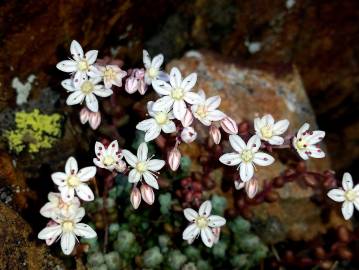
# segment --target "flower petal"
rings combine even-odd
[[[353,202],[345,201],[344,201],[342,205],[342,209],[341,207],[342,213],[343,215],[345,220],[349,220],[352,216],[354,211],[354,206]]]
[[[148,148],[146,143],[144,142],[140,144],[137,151],[137,157],[139,161],[145,161],[147,160],[148,152]]]
[[[75,244],[75,237],[73,233],[71,232],[66,232],[62,234],[61,239],[61,247],[64,254],[67,255],[71,254],[72,250],[73,251]]]
[[[66,160],[65,168],[65,172],[67,175],[76,174],[78,171],[78,165],[76,159],[73,157],[69,157],[67,161]]]
[[[59,186],[59,190],[61,194],[61,199],[65,202],[67,203],[71,201],[72,199],[73,201],[74,195],[74,188],[67,186]]]
[[[337,202],[343,202],[345,199],[345,192],[341,189],[333,189],[331,190],[327,193],[327,195],[328,197]]]
[[[43,240],[50,239],[50,238],[53,239],[55,238],[56,239],[61,233],[62,232],[61,225],[57,224],[59,225],[50,226],[46,227],[39,232],[38,237],[38,238]]]
[[[192,224],[188,226],[183,232],[182,236],[183,240],[186,240],[193,239],[200,233],[200,229],[198,228],[196,224]]]
[[[181,86],[182,80],[182,76],[178,68],[177,67],[173,67],[170,72],[170,83],[173,88],[180,88]]]
[[[145,138],[144,137],[146,143],[147,142],[148,142],[155,139],[160,135],[161,129],[157,124],[155,124],[153,125],[146,131]]]
[[[197,73],[191,73],[191,74],[184,78],[182,82],[181,83],[181,88],[186,92],[190,91],[193,88],[197,81]]]
[[[156,179],[149,171],[145,171],[143,174],[144,181],[150,186],[156,189],[160,188],[159,187]]]
[[[152,60],[151,66],[156,69],[159,69],[163,63],[164,59],[164,58],[163,54],[158,54],[160,55],[156,55]]]
[[[241,152],[245,149],[246,149],[246,144],[240,136],[236,135],[230,135],[229,137],[229,141],[234,150],[235,150],[240,153]]]
[[[306,132],[309,128],[311,126],[307,123],[306,123],[302,125],[300,129],[299,129],[297,133],[297,137],[301,137],[305,131]]]
[[[102,88],[102,87],[98,89],[95,89],[93,92],[93,93],[98,96],[103,97],[107,97],[112,95],[113,93],[113,91],[112,90],[107,88]]]
[[[174,122],[173,121],[169,121],[164,125],[162,125],[162,128],[163,132],[168,133],[174,133],[176,130],[176,126]]]
[[[263,166],[267,166],[272,164],[275,160],[271,155],[262,152],[258,152],[254,154],[254,157],[253,162],[258,165]]]
[[[97,234],[89,225],[82,223],[78,223],[75,225],[74,232],[77,236],[78,236],[86,238],[94,238],[98,235]]]
[[[240,164],[240,177],[243,182],[246,182],[253,178],[254,173],[254,169],[252,163],[244,163],[244,162]]]
[[[172,106],[174,102],[174,100],[169,96],[163,96],[154,102],[152,106],[152,110],[157,111],[168,111]]]
[[[286,119],[282,120],[281,120],[275,123],[273,127],[273,131],[274,135],[280,135],[284,133],[288,128],[289,124],[289,121]]]
[[[183,210],[185,218],[189,221],[192,222],[194,222],[197,217],[198,217],[198,213],[194,210],[190,208],[187,208]]]
[[[136,156],[129,151],[127,150],[122,150],[122,153],[125,159],[130,166],[135,167],[137,162],[138,162],[138,160]]]
[[[96,167],[94,166],[88,166],[90,167],[81,168],[77,174],[78,178],[79,176],[80,181],[85,182],[89,180],[95,176],[96,172]]]
[[[213,97],[209,97],[205,102],[206,107],[211,111],[217,109],[219,106],[221,102],[221,97],[219,96],[211,96]]]
[[[212,206],[211,201],[207,200],[208,201],[203,202],[200,207],[198,213],[201,217],[202,216],[208,217],[210,215],[212,208]]]
[[[136,169],[132,169],[129,174],[128,179],[129,182],[132,183],[136,183],[140,181],[141,175]]]
[[[212,230],[207,227],[206,227],[202,229],[201,230],[201,238],[204,244],[208,247],[212,247],[214,243],[214,235],[212,231]]]
[[[64,173],[60,172],[56,172],[51,175],[51,177],[54,183],[59,186],[64,186],[66,183],[67,175]]]
[[[153,81],[152,82],[152,86],[157,93],[161,95],[170,95],[172,89],[171,84],[170,86],[167,82],[160,80],[155,80]]]
[[[83,58],[83,50],[80,44],[75,40],[73,40],[70,46],[70,51],[72,56],[75,60],[79,60],[79,59]]]
[[[261,141],[259,137],[256,135],[255,135],[251,137],[247,143],[247,149],[253,150],[251,151],[253,152],[257,152],[261,145]]]
[[[284,139],[282,137],[278,136],[274,135],[276,136],[272,136],[268,141],[271,145],[282,145],[284,143]]]
[[[325,156],[325,152],[323,150],[318,147],[313,145],[309,145],[306,150],[307,151],[309,156],[313,158],[324,158]]]
[[[67,91],[72,92],[76,91],[76,90],[73,84],[73,80],[71,79],[66,79],[62,81],[61,84]]]
[[[86,105],[90,111],[91,110],[93,112],[98,112],[98,102],[94,94],[91,93],[91,94],[86,95],[85,101],[86,99]]]
[[[184,101],[182,100],[175,100],[173,106],[173,113],[176,119],[181,120],[183,119],[186,113],[186,106]]]
[[[56,68],[64,72],[73,72],[77,70],[77,65],[76,61],[70,60],[66,60],[59,62],[56,66]]]
[[[103,156],[105,150],[105,146],[100,142],[97,141],[95,144],[95,152],[96,156],[100,158],[101,157]]]
[[[222,112],[218,110],[212,110],[214,111],[209,111],[208,114],[208,119],[212,121],[219,121],[226,117],[226,115]]]
[[[274,122],[274,120],[272,116],[273,115],[268,114],[266,116],[265,114],[262,118],[263,123],[264,121],[264,126],[273,126]]]
[[[86,51],[85,57],[89,65],[90,65],[94,64],[97,58],[98,54],[98,50],[91,50],[87,52]]]
[[[106,150],[106,154],[113,156],[117,155],[119,151],[118,141],[116,140],[115,140],[111,142]]]
[[[163,168],[164,164],[165,166],[165,161],[163,160],[156,159],[152,159],[147,162],[147,169],[151,171],[158,171]]]
[[[151,59],[147,50],[143,50],[143,62],[146,69],[149,69],[151,66]]]
[[[56,205],[52,204],[54,203],[49,202],[45,204],[40,210],[40,214],[45,217],[47,218],[51,218],[54,213],[54,212],[56,209]]]
[[[184,95],[183,99],[188,103],[191,104],[196,104],[201,102],[201,98],[197,93],[191,92],[186,92]]]
[[[208,217],[208,223],[209,221],[208,225],[211,227],[220,227],[226,224],[226,219],[224,219],[224,218],[217,215],[212,215]]]
[[[352,176],[347,172],[345,173],[344,174],[342,180],[342,185],[344,190],[347,191],[353,189],[353,183]]]
[[[90,201],[94,200],[94,195],[92,191],[87,184],[80,183],[75,189],[78,197],[83,200],[86,201]]]
[[[219,159],[220,162],[224,164],[229,166],[233,166],[237,165],[242,161],[240,155],[241,154],[235,153],[229,153],[222,155]]]
[[[75,91],[71,93],[68,97],[66,101],[66,104],[70,106],[73,105],[79,104],[79,103],[83,102],[83,101],[85,97],[85,95],[80,91]]]
[[[323,131],[312,131],[312,134],[307,137],[308,143],[311,144],[316,144],[320,142],[325,136],[325,132]]]
[[[156,121],[152,118],[151,118],[144,120],[140,122],[136,125],[136,129],[143,131],[145,131],[149,130],[152,126],[156,125]]]

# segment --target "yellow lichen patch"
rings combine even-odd
[[[60,137],[61,133],[61,124],[60,126],[61,115],[57,114],[45,115],[47,114],[41,114],[38,109],[33,110],[35,111],[29,113],[25,112],[17,112],[15,116],[16,129],[12,130],[9,130],[4,133],[5,138],[7,139],[10,150],[18,153],[22,152],[26,147],[29,153],[34,153],[38,152],[42,149],[46,149],[51,148],[55,141]]]

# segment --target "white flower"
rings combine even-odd
[[[159,187],[156,178],[158,177],[155,173],[159,170],[165,165],[165,161],[157,159],[151,160],[151,157],[147,159],[148,153],[148,148],[145,142],[141,143],[137,151],[137,157],[129,151],[124,149],[122,152],[124,157],[129,165],[134,168],[129,172],[129,183],[136,183],[142,180],[142,177],[145,182],[153,188],[158,189]]]
[[[68,217],[62,216],[60,215],[53,218],[56,223],[46,227],[38,233],[38,239],[47,240],[47,244],[52,244],[57,238],[61,238],[61,247],[64,254],[69,255],[72,251],[74,249],[76,236],[87,238],[93,238],[97,236],[96,232],[88,225],[83,223],[79,223],[85,214],[85,210],[81,207],[72,215]]]
[[[85,201],[91,201],[94,199],[94,195],[92,191],[85,182],[86,182],[95,176],[96,172],[96,167],[94,166],[86,167],[78,170],[78,165],[76,159],[71,156],[67,161],[65,167],[65,173],[61,172],[56,172],[51,175],[53,182],[60,187],[58,187],[63,201],[67,202],[71,201],[74,197],[75,191],[79,198]]]
[[[90,71],[91,66],[94,64],[97,58],[98,52],[97,50],[92,50],[88,51],[85,55],[81,46],[76,40],[73,40],[70,47],[70,51],[73,59],[61,61],[56,66],[59,70],[70,73],[74,73],[74,80],[81,80],[85,79]]]
[[[96,142],[95,145],[95,153],[97,157],[93,159],[94,164],[99,167],[102,168],[112,171],[114,170],[123,171],[123,165],[124,161],[122,159],[123,155],[120,153],[118,144],[117,140],[115,140],[111,142],[107,148],[100,142]],[[118,169],[121,168],[120,170]]]
[[[288,119],[281,120],[275,123],[273,118],[272,115],[268,114],[266,115],[265,115],[261,118],[255,118],[254,121],[254,126],[256,133],[260,138],[261,139],[268,142],[272,145],[281,145],[284,143],[284,139],[280,136],[278,136],[282,134],[288,129],[289,123]]]
[[[122,80],[127,74],[127,72],[121,69],[119,66],[115,65],[109,65],[103,66],[97,65],[92,67],[90,73],[89,71],[89,76],[92,77],[101,77],[104,83],[105,87],[109,89],[114,85],[118,87],[122,87]]]
[[[75,197],[71,200],[67,202],[64,202],[61,197],[60,193],[49,192],[48,197],[49,202],[46,203],[40,210],[40,214],[44,216],[44,217],[51,218],[55,215],[55,216],[60,214],[64,216],[66,216],[70,215],[76,211],[80,207],[80,203],[79,198]]]
[[[194,116],[196,118],[203,124],[207,126],[210,126],[213,121],[219,121],[226,117],[224,113],[216,109],[220,106],[221,100],[220,96],[214,96],[207,99],[203,90],[201,90],[197,93],[200,97],[200,101],[196,104],[191,106],[191,109]]]
[[[274,158],[268,154],[261,152],[257,152],[261,145],[261,142],[259,137],[255,135],[250,138],[247,144],[237,135],[229,135],[229,142],[236,152],[230,153],[225,154],[221,156],[219,160],[225,165],[232,166],[239,165],[238,168],[240,171],[240,177],[243,182],[246,182],[253,178],[254,172],[254,165],[265,166],[271,165],[274,161]]]
[[[211,202],[208,200],[201,204],[198,213],[194,210],[190,208],[184,209],[184,214],[187,220],[192,223],[183,231],[182,239],[191,242],[200,234],[203,242],[207,247],[212,247],[216,239],[215,235],[213,233],[212,229],[220,227],[225,225],[226,221],[224,218],[217,215],[210,215],[212,208]]]
[[[316,131],[309,131],[310,124],[306,123],[299,129],[299,130],[296,137],[293,138],[293,145],[302,159],[306,160],[310,157],[317,158],[325,158],[325,154],[321,148],[315,144],[319,143],[324,137],[326,132],[320,130]]]
[[[104,87],[104,85],[98,84],[101,80],[100,76],[92,78],[86,79],[82,81],[77,81],[70,79],[63,80],[61,84],[68,92],[71,92],[66,101],[66,105],[74,105],[82,103],[85,100],[87,108],[93,112],[98,112],[98,103],[96,95],[102,97],[107,97],[113,94],[113,91]]]
[[[173,107],[173,112],[175,119],[182,120],[186,113],[186,102],[190,104],[195,104],[201,101],[201,99],[199,95],[195,93],[191,92],[192,89],[196,83],[197,79],[197,73],[192,73],[188,76],[182,80],[182,76],[178,68],[175,67],[171,69],[170,76],[170,84],[164,81],[160,80],[156,80],[152,82],[152,86],[157,93],[164,96],[157,100],[153,105],[153,110],[160,111],[169,110]]]
[[[149,53],[145,50],[143,50],[143,62],[146,70],[145,73],[145,82],[147,85],[151,85],[153,81],[158,80],[158,79],[166,81],[168,76],[167,74],[160,70],[160,68],[163,63],[164,58],[162,54],[160,54],[156,56],[151,60]]]
[[[145,131],[145,142],[153,140],[160,135],[161,129],[165,133],[172,133],[176,131],[176,124],[172,121],[174,118],[173,113],[167,107],[162,111],[153,111],[153,103],[151,100],[147,105],[148,112],[151,118],[144,120],[137,124],[136,128],[139,130]]]
[[[333,200],[337,202],[343,202],[341,210],[344,217],[347,220],[351,218],[353,214],[354,210],[354,206],[359,212],[359,184],[355,185],[355,187],[353,187],[353,183],[352,176],[348,173],[344,173],[342,180],[342,187],[344,188],[334,189],[330,190],[327,195]]]

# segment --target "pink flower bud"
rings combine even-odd
[[[255,179],[251,179],[251,180],[245,183],[245,190],[247,194],[247,195],[250,199],[254,198],[258,191],[258,181]]]
[[[146,93],[147,89],[147,85],[144,80],[145,79],[142,79],[139,81],[138,90],[141,95],[144,95]]]
[[[130,94],[132,94],[137,91],[138,85],[138,80],[135,78],[131,76],[126,79],[125,86],[125,90]]]
[[[185,127],[189,127],[193,122],[194,118],[192,112],[188,109],[186,109],[186,112],[184,117],[181,121],[181,122],[184,128]]]
[[[210,130],[209,132],[215,144],[219,144],[221,140],[221,133],[218,127],[217,127],[213,125],[211,125]]]
[[[139,207],[139,206],[141,202],[141,194],[138,188],[137,187],[133,187],[130,197],[130,199],[131,203],[135,210],[136,209]]]
[[[149,186],[146,184],[142,184],[140,188],[142,197],[145,202],[150,205],[152,205],[153,204],[155,199],[153,189]]]
[[[89,118],[89,122],[90,126],[93,130],[97,129],[101,122],[101,113],[99,112],[90,112]]]
[[[222,128],[226,133],[231,134],[237,134],[238,132],[238,127],[235,121],[231,118],[227,116],[223,119],[222,119],[220,123]]]
[[[197,132],[191,127],[186,127],[182,130],[181,134],[181,137],[182,141],[186,143],[190,143],[194,141],[197,137]]]
[[[89,119],[90,111],[85,107],[83,108],[82,108],[79,115],[80,115],[80,120],[82,124],[85,124]]]
[[[116,171],[120,172],[121,173],[125,171],[127,167],[126,164],[127,163],[122,160],[119,160],[115,167]]]
[[[168,157],[168,163],[170,167],[173,171],[176,171],[178,168],[180,164],[181,154],[177,147],[175,147],[169,152]]]
[[[135,78],[141,80],[144,78],[145,74],[145,73],[144,69],[134,69],[133,73]]]
[[[238,190],[242,189],[245,185],[245,183],[241,181],[237,181],[237,179],[234,183],[236,191],[237,190]]]
[[[221,228],[219,227],[215,227],[217,228],[212,228],[212,230],[214,237],[214,244],[215,244],[219,241]]]

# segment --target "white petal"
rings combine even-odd
[[[260,133],[260,129],[262,128],[261,121],[261,119],[259,118],[255,118],[254,121],[254,128],[256,132],[256,133]]]
[[[221,102],[221,100],[220,96],[215,96],[208,98],[205,102],[206,107],[211,111],[217,109],[219,106]]]
[[[297,149],[297,151],[300,157],[304,160],[308,160],[309,158],[307,154],[306,155],[305,151],[302,151]]]
[[[359,197],[357,197],[354,202],[354,205],[357,211],[359,211]]]
[[[61,84],[67,91],[72,92],[76,90],[73,84],[73,83],[72,79],[66,79],[62,81]]]
[[[158,94],[163,95],[170,95],[172,89],[171,84],[170,86],[167,82],[160,80],[155,80],[151,82],[154,89]]]
[[[102,97],[107,97],[112,95],[113,93],[114,92],[110,89],[106,88],[99,88],[101,89],[96,89],[92,92],[96,95]]]
[[[91,93],[92,94],[86,95],[86,105],[90,111],[91,110],[93,112],[98,112],[98,102],[95,96]]]
[[[149,69],[151,66],[151,60],[149,54],[147,50],[143,50],[143,62],[146,69]]]
[[[344,190],[347,191],[353,189],[353,183],[352,176],[347,172],[345,173],[344,174],[342,180],[342,185]]]
[[[186,92],[184,95],[184,99],[187,103],[192,104],[196,104],[201,102],[201,98],[197,93],[191,92]]]
[[[53,203],[49,202],[45,204],[40,210],[40,214],[45,217],[47,218],[51,218],[54,213],[54,212],[57,208],[56,207]]]
[[[229,138],[230,143],[234,150],[238,151],[236,152],[242,152],[245,148],[246,150],[246,145],[242,138],[240,136],[236,135],[230,135]]]
[[[147,119],[140,122],[136,125],[136,129],[143,131],[145,131],[149,130],[152,126],[156,125],[156,121],[152,118],[148,119]]]
[[[218,110],[213,110],[215,111],[210,111],[208,112],[208,116],[209,120],[214,121],[219,121],[226,117],[226,115],[222,112]]]
[[[77,223],[75,226],[74,233],[78,236],[86,238],[94,238],[98,235],[97,234],[89,225],[82,223]]]
[[[154,125],[151,126],[147,131],[145,135],[145,142],[148,142],[155,139],[160,135],[161,129],[155,122]]]
[[[116,156],[118,154],[119,150],[118,142],[119,141],[115,140],[113,141],[112,141],[106,150],[106,154],[110,155],[111,156]]]
[[[141,175],[136,169],[132,169],[129,174],[128,179],[129,182],[132,183],[136,183],[140,181]]]
[[[247,149],[251,149],[253,153],[254,152],[257,152],[261,145],[261,143],[260,138],[256,135],[255,135],[251,137],[247,143]]]
[[[75,244],[75,237],[73,233],[71,232],[66,232],[62,234],[61,239],[61,247],[64,254],[67,255],[71,254],[72,250],[73,251]]]
[[[201,238],[204,244],[208,247],[212,247],[214,243],[214,236],[212,230],[207,227],[201,229]]]
[[[81,89],[81,85],[87,80],[87,77],[86,72],[80,71],[76,71],[75,75],[74,73],[73,83],[75,88],[79,90]]]
[[[79,184],[75,189],[77,194],[79,198],[85,201],[90,201],[94,200],[94,195],[92,191],[87,184]]]
[[[174,100],[169,96],[164,96],[154,102],[152,108],[155,111],[165,111],[170,109],[168,108],[171,108],[174,102]]]
[[[79,207],[75,213],[74,211],[73,220],[76,224],[77,223],[81,221],[81,220],[85,215],[85,209],[83,207],[80,207],[80,209]]]
[[[146,143],[144,142],[143,144],[142,142],[138,148],[137,153],[137,157],[139,161],[145,161],[147,160],[148,152],[148,148]]]
[[[90,167],[81,168],[77,174],[77,175],[82,182],[85,182],[89,180],[95,176],[96,172],[96,167],[94,166],[88,166]]]
[[[78,171],[78,165],[76,159],[73,157],[69,157],[67,161],[66,160],[65,169],[65,173],[68,175],[72,174],[76,174]]]
[[[96,60],[98,55],[98,51],[96,50],[92,50],[88,51],[85,55],[85,57],[89,65],[90,65],[94,64]]]
[[[168,133],[172,133],[176,131],[176,126],[174,122],[172,121],[168,121],[167,124],[163,125],[162,128],[163,132]]]
[[[108,168],[99,160],[97,159],[99,158],[93,158],[93,162],[97,167],[102,168]]]
[[[243,182],[246,182],[253,178],[254,170],[252,163],[241,163],[240,166],[240,177]]]
[[[212,215],[208,217],[208,221],[209,221],[208,225],[211,227],[220,227],[226,224],[226,220],[224,218],[217,215]]]
[[[201,216],[203,216],[208,217],[210,214],[212,209],[212,205],[210,201],[208,199],[207,201],[203,202],[200,207],[199,210],[198,214]]]
[[[171,84],[173,88],[179,88],[181,85],[182,81],[182,77],[180,72],[178,68],[174,67],[173,67],[170,72],[170,84]]]
[[[272,116],[273,115],[268,114],[266,116],[265,114],[262,118],[262,122],[263,120],[265,124],[263,125],[268,126],[273,126],[274,122],[274,120]]]
[[[66,101],[66,104],[70,106],[73,105],[79,104],[80,103],[84,101],[82,100],[86,97],[85,96],[81,91],[74,91],[76,92],[72,92],[68,97]]]
[[[325,156],[325,152],[321,149],[318,147],[313,145],[309,145],[306,150],[309,151],[309,156],[315,158],[324,158]]]
[[[65,202],[67,203],[71,201],[72,199],[73,201],[74,195],[74,188],[67,186],[59,186],[59,190],[61,194],[61,199]]]
[[[275,135],[279,135],[284,133],[288,128],[289,124],[289,121],[286,119],[282,120],[281,120],[275,123],[273,127],[273,131]]]
[[[151,66],[156,69],[159,69],[161,66],[163,62],[164,58],[165,57],[161,54],[160,54],[156,56],[152,59],[152,61]]]
[[[184,79],[181,83],[181,88],[186,92],[190,91],[193,88],[197,81],[197,74],[195,73],[191,73],[191,74],[184,78]]]
[[[144,181],[149,185],[154,188],[157,189],[159,188],[156,178],[148,171],[145,171],[143,174]]]
[[[57,69],[58,69],[64,72],[73,72],[77,70],[77,65],[76,61],[70,60],[65,60],[60,62],[56,65]]]
[[[62,232],[61,225],[56,225],[52,226],[46,227],[39,232],[38,237],[38,238],[43,240],[50,239],[50,238],[53,239],[55,238],[56,239],[61,233]]]
[[[99,157],[103,156],[104,150],[105,150],[105,146],[100,142],[97,141],[95,144],[95,153],[97,157]]]
[[[157,159],[152,159],[147,162],[147,169],[151,171],[158,171],[164,167],[165,163],[165,161]]]
[[[73,40],[70,46],[70,50],[72,57],[76,60],[83,58],[83,50],[80,44],[75,40]]]
[[[186,106],[184,101],[182,100],[176,100],[173,105],[173,113],[176,119],[181,120],[184,118],[186,111]]]
[[[219,159],[221,163],[226,164],[224,165],[233,166],[238,165],[241,161],[241,159],[240,154],[236,153],[229,153],[222,155]]]
[[[284,143],[284,139],[282,137],[278,136],[273,136],[267,141],[272,145],[282,145]]]
[[[137,162],[138,162],[138,160],[136,156],[129,151],[127,150],[122,150],[122,153],[125,159],[130,166],[135,167]]]
[[[325,132],[323,131],[312,131],[312,134],[307,137],[308,143],[311,144],[316,144],[320,142],[325,136]]]
[[[353,203],[348,201],[344,201],[344,203],[342,205],[342,213],[344,217],[345,220],[347,220],[351,218],[353,214],[354,209],[354,205]]]
[[[67,175],[64,173],[60,172],[56,172],[51,175],[51,177],[54,183],[59,186],[64,186],[66,183]]]
[[[196,224],[192,224],[188,226],[183,232],[182,236],[183,240],[186,240],[193,239],[200,233],[200,229],[198,228]]]
[[[184,215],[187,220],[191,222],[194,222],[197,217],[198,217],[198,213],[194,210],[190,208],[187,208],[183,210],[184,214]]]
[[[258,165],[262,166],[266,166],[270,165],[275,161],[273,157],[270,155],[262,152],[258,152],[254,154],[254,157],[253,162]]]
[[[297,137],[298,137],[302,136],[304,132],[305,132],[309,129],[310,125],[308,123],[304,123],[306,124],[303,124],[301,128],[299,129],[297,133]]]
[[[345,192],[343,190],[339,189],[334,189],[330,190],[327,194],[328,197],[337,202],[343,202],[345,199]]]

